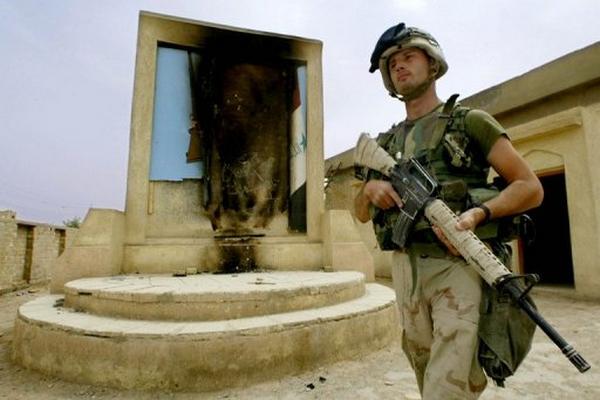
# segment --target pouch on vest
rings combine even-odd
[[[520,238],[528,246],[534,242],[536,235],[535,225],[532,219],[526,214],[519,214],[519,215],[501,218],[498,225],[498,238],[504,242],[508,242]]]
[[[468,191],[468,187],[465,181],[461,179],[457,179],[455,180],[447,181],[440,184],[440,193],[439,197],[443,200],[450,209],[457,213],[463,212],[466,208],[467,197]]]
[[[504,217],[498,220],[498,229],[497,238],[503,242],[508,242],[520,238],[526,245],[530,245],[534,242],[536,235],[535,223],[529,215],[523,213],[516,215]],[[492,185],[500,190],[504,190],[509,184],[500,176],[496,176],[493,180]]]
[[[530,350],[536,325],[518,305],[507,294],[499,292],[487,284],[483,283],[478,335],[480,340],[478,352],[479,362],[488,376],[493,379],[498,386],[504,387],[504,380],[513,375]],[[491,243],[492,249],[507,266],[510,255],[507,246],[496,241]],[[532,300],[528,298],[529,302],[535,306]]]
[[[399,246],[392,241],[393,233],[393,228],[399,215],[399,212],[380,209],[372,205],[369,206],[369,211],[372,217],[374,231],[378,243],[381,250],[387,251],[390,250],[398,250]]]

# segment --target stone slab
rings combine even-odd
[[[232,319],[322,307],[340,303],[364,296],[364,275],[358,272],[348,271],[339,272],[281,271],[251,273],[214,275],[205,274],[176,277],[165,275],[127,275],[110,277],[78,279],[67,283],[64,288],[66,306],[95,314],[135,319],[155,320],[202,321]]]

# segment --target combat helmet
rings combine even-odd
[[[448,65],[446,61],[442,50],[438,42],[432,35],[425,31],[414,27],[407,27],[404,23],[401,23],[388,29],[383,33],[379,39],[371,56],[369,72],[373,72],[379,69],[383,79],[384,85],[392,97],[399,97],[393,84],[388,69],[388,58],[397,51],[404,48],[413,47],[421,49],[427,53],[427,55],[437,62],[437,70],[431,80],[438,79],[445,74],[448,69]]]

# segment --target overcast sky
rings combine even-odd
[[[450,69],[438,84],[438,92],[443,99],[456,92],[466,97],[600,40],[600,0],[464,0],[361,0],[245,0],[0,0],[0,209],[15,209],[19,219],[56,223],[75,216],[83,217],[89,207],[124,209],[138,14],[142,10],[251,29],[299,36],[321,40],[323,44],[324,115],[325,156],[330,157],[353,146],[360,132],[376,133],[405,118],[402,104],[385,93],[379,74],[368,74],[368,60],[377,38],[388,27],[401,21],[430,31],[443,46]]]

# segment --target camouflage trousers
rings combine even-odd
[[[403,329],[402,346],[415,373],[423,400],[440,399],[477,399],[487,384],[487,379],[479,363],[477,355],[479,310],[481,299],[481,279],[477,272],[461,258],[443,255],[439,257],[425,256],[416,249],[408,251],[411,266],[402,253],[395,251],[392,271],[395,290],[400,310]]]

